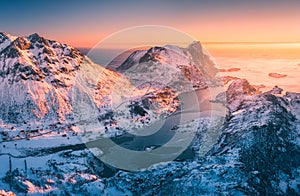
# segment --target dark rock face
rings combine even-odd
[[[192,58],[196,65],[198,65],[199,68],[202,73],[206,78],[206,80],[211,81],[212,83],[216,82],[215,80],[215,76],[217,72],[218,74],[218,69],[214,66],[214,62],[210,59],[210,55],[205,51],[200,43],[201,42],[193,42],[187,49],[187,51],[191,54]]]
[[[269,94],[261,97],[265,102],[259,103],[260,104],[253,114],[245,112],[238,117],[234,116],[228,121],[227,132],[222,135],[218,150],[221,150],[226,155],[226,149],[240,149],[239,153],[240,155],[238,160],[243,164],[242,171],[244,178],[247,178],[249,184],[256,193],[263,194],[277,194],[282,192],[279,187],[279,182],[287,179],[281,179],[281,175],[290,180],[293,178],[293,170],[297,169],[300,165],[300,147],[293,143],[293,138],[298,137],[297,129],[293,124],[295,121],[295,117],[287,111],[285,107],[277,97]],[[252,108],[248,106],[242,106],[245,110],[249,110]],[[266,112],[267,107],[270,110],[265,114],[261,116],[261,112]],[[254,118],[251,117],[255,114]]]
[[[7,48],[0,53],[5,53],[7,58],[15,58],[21,55],[21,54],[16,48],[12,47],[12,48],[9,47]]]
[[[159,56],[159,53],[167,51],[166,50],[166,49],[162,47],[152,47],[154,48],[150,48],[145,55],[141,58],[140,57],[139,63],[147,63],[152,61],[156,62],[159,61],[155,58],[158,54]]]
[[[279,86],[275,86],[273,89],[265,93],[270,94],[281,94],[283,90],[284,89],[277,87]]]
[[[280,188],[280,181],[292,180],[295,176],[293,174],[293,170],[297,169],[300,165],[300,151],[299,147],[294,144],[290,142],[289,137],[292,136],[287,133],[295,131],[285,127],[287,125],[279,126],[275,126],[271,124],[253,131],[253,137],[255,140],[251,147],[241,150],[241,154],[240,161],[244,164],[245,168],[242,170],[245,172],[245,176],[254,171],[257,171],[255,176],[251,176],[248,180],[249,185],[253,187],[256,191],[258,193],[266,195],[272,194],[273,195],[280,193],[284,193]],[[294,190],[287,185],[287,194],[295,194],[297,190]]]
[[[142,106],[138,105],[138,103],[134,103],[130,105],[130,112],[132,116],[138,116],[136,115],[141,116],[145,116],[147,113]]]
[[[116,71],[121,72],[123,72],[129,69],[135,65],[135,64],[139,63],[140,59],[136,59],[136,56],[140,56],[139,55],[143,56],[147,51],[143,50],[137,50],[135,51],[124,61],[120,67],[117,67]]]
[[[9,39],[8,38],[4,32],[0,32],[0,41],[2,44],[5,40]]]
[[[240,172],[241,178],[247,179],[247,185],[250,189],[252,194],[272,195],[283,194],[296,194],[299,190],[299,184],[298,187],[291,183],[293,180],[300,181],[297,177],[300,164],[299,124],[299,120],[291,111],[291,105],[294,100],[288,100],[284,98],[273,95],[274,91],[280,90],[277,86],[270,92],[258,95],[251,96],[251,101],[245,96],[240,96],[254,93],[256,91],[245,81],[238,81],[230,86],[227,92],[228,100],[239,99],[239,108],[240,112],[236,113],[230,113],[228,120],[225,125],[223,133],[218,143],[210,153],[216,156],[220,156],[227,157],[231,155],[228,152],[234,149],[239,152],[239,157],[234,160],[243,164],[235,169]],[[237,101],[231,103],[237,104]],[[227,105],[230,107],[230,101]]]
[[[26,38],[20,37],[18,38],[14,41],[14,43],[15,47],[20,49],[21,50],[26,50],[30,48],[31,44]]]

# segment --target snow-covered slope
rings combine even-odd
[[[194,86],[201,88],[206,88],[208,82],[207,78],[212,77],[217,73],[213,63],[208,56],[203,50],[200,43],[196,42],[185,49],[174,46],[156,47],[152,48],[147,51],[135,51],[130,56],[118,69],[124,73],[125,77],[129,78],[131,85],[125,78],[114,72],[102,68],[83,55],[76,49],[61,43],[43,38],[36,33],[26,37],[14,37],[6,33],[1,33],[0,70],[1,89],[0,98],[0,106],[4,109],[0,111],[0,118],[7,123],[22,123],[28,121],[39,120],[48,121],[62,121],[70,118],[73,114],[72,99],[79,99],[81,98],[75,96],[74,91],[89,92],[81,96],[88,96],[97,107],[103,107],[111,104],[119,97],[129,96],[131,92],[123,92],[125,91],[134,90],[134,94],[130,96],[141,96],[147,87],[145,86],[141,87],[134,83],[134,79],[138,80],[145,79],[145,72],[142,71],[146,65],[153,65],[150,79],[157,82],[162,81],[160,85],[147,90],[147,93],[170,86],[173,86],[172,90],[187,91]],[[134,66],[134,71],[130,70]]]
[[[71,106],[68,100],[68,90],[73,84],[76,73],[83,61],[84,57],[78,50],[64,44],[45,39],[37,34],[33,34],[26,37],[19,37],[12,40],[7,44],[3,48],[0,52],[0,78],[1,82],[0,87],[1,91],[0,96],[0,104],[2,109],[0,113],[1,119],[8,123],[20,123],[42,119],[56,121],[65,119],[67,115],[71,113]]]
[[[1,165],[0,180],[0,194],[8,194],[9,189],[18,194],[64,194],[143,195],[295,195],[299,194],[300,174],[300,94],[288,92],[281,96],[282,90],[278,86],[264,94],[246,80],[233,78],[227,90],[217,96],[215,102],[223,104],[228,110],[224,124],[218,123],[215,127],[218,134],[212,134],[217,143],[208,151],[202,149],[203,143],[210,138],[205,135],[210,127],[210,119],[204,116],[171,128],[173,132],[196,133],[191,146],[193,156],[182,160],[156,164],[146,170],[137,172],[117,171],[104,165],[95,155],[88,150],[82,140],[94,140],[101,136],[111,137],[122,134],[126,131],[151,122],[164,114],[168,115],[180,108],[180,100],[177,99],[178,93],[188,91],[188,87],[205,88],[213,86],[220,81],[215,81],[216,70],[210,57],[197,42],[184,49],[174,46],[154,47],[148,50],[133,52],[124,63],[116,69],[119,73],[101,67],[72,47],[46,39],[36,34],[25,37],[14,37],[6,33],[0,33],[0,40],[0,159]],[[146,79],[159,81],[149,85],[136,85]],[[146,72],[153,75],[142,75],[150,66],[155,71]],[[180,77],[186,81],[176,86],[174,81],[182,81]],[[83,132],[80,139],[77,132]],[[97,149],[99,154],[106,152]],[[197,125],[197,130],[190,130]]]
[[[0,112],[0,117],[5,123],[24,124],[39,122],[46,124],[52,124],[59,121],[61,123],[74,119],[74,115],[75,109],[73,104],[78,101],[84,99],[86,104],[95,105],[99,107],[103,105],[109,105],[109,100],[104,101],[107,95],[111,95],[116,80],[123,85],[118,73],[105,69],[94,63],[87,57],[83,55],[76,49],[52,40],[48,40],[42,37],[37,34],[33,34],[26,37],[13,37],[6,33],[1,33],[2,39],[0,55],[0,106],[2,109]],[[97,86],[106,87],[97,89]],[[80,92],[80,94],[74,94],[74,92]]]
[[[106,124],[113,124],[120,128],[130,129],[141,121],[148,122],[157,118],[162,115],[167,115],[173,112],[179,107],[180,103],[175,99],[180,93],[192,90],[196,88],[207,88],[210,83],[215,83],[216,69],[213,62],[198,41],[185,48],[181,48],[176,46],[154,47],[146,51],[134,51],[122,65],[116,69],[121,72],[121,74],[102,67],[92,62],[88,57],[83,55],[76,49],[52,40],[48,40],[35,33],[25,37],[15,37],[5,33],[1,33],[0,68],[0,108],[0,119],[7,124],[28,129],[36,129],[36,124],[51,125],[58,124],[72,125],[77,122],[88,124],[96,124],[84,120],[99,119]],[[102,126],[101,131],[105,131],[105,126]],[[82,130],[90,127],[81,127]],[[111,112],[113,118],[109,117]]]
[[[0,51],[1,51],[7,47],[7,46],[11,44],[11,42],[15,40],[16,38],[16,37],[9,34],[5,32],[0,32]]]
[[[147,79],[167,84],[179,91],[187,91],[193,88],[206,88],[212,84],[216,85],[219,81],[216,79],[217,69],[215,68],[215,64],[208,53],[203,48],[200,42],[194,42],[186,48],[171,45],[167,45],[163,47],[153,47],[147,50],[138,50],[134,52],[120,65],[114,65],[110,68],[124,74],[133,81],[142,80],[139,78],[145,78],[145,72],[151,73],[151,76],[147,75]],[[180,85],[177,85],[178,81],[180,81]]]
[[[117,190],[125,192],[130,190],[133,194],[154,195],[166,194],[175,195],[180,195],[188,193],[190,195],[298,195],[300,190],[299,188],[300,180],[299,176],[300,166],[300,129],[299,108],[299,93],[288,93],[284,96],[279,95],[273,91],[267,93],[259,94],[253,93],[256,89],[249,84],[247,80],[241,79],[233,82],[225,93],[231,102],[225,103],[229,109],[226,121],[221,129],[222,133],[217,144],[210,151],[205,157],[197,157],[194,161],[174,162],[156,165],[152,169],[138,173],[120,172],[112,178],[106,180],[107,187],[113,187]]]

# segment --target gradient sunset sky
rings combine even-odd
[[[162,25],[172,27],[185,32],[203,42],[300,42],[300,0],[256,0],[246,1],[242,0],[190,1],[176,1],[178,0],[158,1],[154,0],[148,1],[114,1],[54,0],[46,0],[42,1],[32,0],[21,1],[7,0],[1,1],[0,24],[0,31],[4,31],[14,35],[21,36],[30,34],[36,32],[48,38],[57,40],[71,45],[77,47],[92,47],[104,38],[117,31],[127,28],[142,25]]]

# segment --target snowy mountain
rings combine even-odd
[[[205,115],[175,126],[170,125],[169,131],[177,133],[196,133],[188,150],[189,155],[184,155],[173,161],[159,163],[141,171],[135,172],[126,171],[106,165],[97,158],[111,149],[87,148],[86,144],[93,145],[95,141],[108,136],[121,145],[131,140],[125,133],[175,113],[185,107],[195,108],[191,103],[183,105],[178,97],[192,89],[204,90],[218,88],[220,81],[216,76],[217,70],[210,56],[202,47],[200,43],[196,42],[185,48],[170,45],[134,51],[122,64],[106,69],[94,63],[76,49],[61,43],[46,39],[37,34],[24,37],[15,37],[5,33],[0,33],[0,157],[1,166],[0,177],[0,194],[29,194],[86,195],[219,195],[297,195],[300,191],[300,94],[293,92],[282,94],[283,90],[277,86],[263,93],[245,79],[231,78],[228,82],[228,90],[207,101],[227,107],[225,119],[217,123]],[[208,143],[213,137],[213,141],[209,149],[203,149],[203,144]],[[143,146],[146,150],[151,151],[155,146]]]
[[[140,80],[141,73],[148,72],[152,74],[149,78],[154,81],[165,83],[179,91],[187,91],[193,88],[206,88],[212,84],[216,85],[220,82],[215,78],[218,71],[215,67],[215,64],[208,53],[199,42],[194,42],[186,48],[183,48],[171,45],[167,45],[162,47],[152,47],[147,50],[135,50],[121,65],[109,65],[109,69],[115,70],[125,75],[129,78],[135,81]],[[181,81],[181,87],[174,83]]]
[[[115,86],[123,84],[130,90],[138,86],[136,81],[147,78],[147,76],[150,80],[162,83],[158,86],[154,85],[147,93],[170,86],[178,92],[191,90],[192,86],[199,88],[207,88],[208,81],[205,77],[212,77],[217,73],[208,55],[203,52],[200,43],[194,43],[185,49],[173,46],[167,46],[164,48],[156,47],[152,48],[147,51],[135,51],[130,56],[117,70],[124,71],[127,67],[127,72],[123,74],[129,81],[115,72],[104,69],[94,63],[76,49],[61,43],[43,38],[36,33],[26,37],[14,37],[6,33],[1,33],[0,68],[1,90],[0,104],[3,109],[0,113],[1,119],[8,123],[21,123],[35,119],[38,121],[63,121],[71,118],[74,113],[74,109],[71,102],[75,99],[75,95],[76,89],[81,88],[80,92],[86,92],[98,108],[112,104],[112,92],[122,91],[119,96],[129,96],[128,92],[123,92],[121,88]],[[150,72],[142,72],[147,62],[148,69],[151,63],[154,71],[158,70],[162,73],[155,73],[151,72],[151,75],[144,75]],[[149,88],[145,85],[134,91],[137,97],[143,93],[143,89]],[[196,52],[200,53],[201,58],[197,58]],[[139,67],[133,63],[139,61]],[[135,67],[134,71],[129,69]]]
[[[52,40],[48,40],[36,34],[25,37],[14,37],[6,33],[1,33],[2,39],[0,55],[0,78],[1,82],[0,87],[1,91],[0,98],[1,111],[0,116],[4,123],[19,124],[30,124],[41,123],[45,124],[64,123],[70,123],[76,116],[74,104],[82,99],[91,99],[90,104],[92,108],[95,104],[98,107],[109,104],[109,100],[104,101],[106,95],[110,95],[116,79],[122,84],[119,74],[105,69],[94,63],[87,57],[83,55],[76,49]],[[97,86],[106,86],[103,88],[97,90]],[[75,92],[81,92],[77,95]]]
[[[259,94],[254,93],[256,89],[249,84],[247,80],[241,79],[233,82],[225,93],[230,102],[224,102],[230,110],[226,120],[221,129],[222,133],[217,144],[213,147],[207,155],[203,157],[198,157],[192,161],[178,162],[172,162],[154,166],[152,169],[134,174],[126,172],[120,172],[112,178],[106,179],[108,187],[113,187],[118,190],[129,191],[134,194],[151,195],[167,194],[174,195],[179,195],[188,193],[188,195],[257,195],[298,195],[300,190],[299,188],[300,180],[299,176],[300,166],[300,144],[299,93],[287,93],[283,96],[270,92]],[[198,133],[201,133],[205,127],[199,127]],[[200,137],[193,142],[196,142],[202,138]]]
[[[16,39],[16,37],[9,34],[5,32],[0,32],[0,51],[1,51],[9,45],[12,44],[10,43]]]
[[[215,84],[220,81],[212,81],[217,70],[209,56],[198,41],[185,48],[173,46],[154,47],[146,51],[134,51],[123,64],[117,69],[122,74],[105,69],[91,61],[87,56],[83,55],[76,49],[52,40],[48,40],[35,33],[25,37],[15,37],[5,33],[1,33],[0,69],[1,90],[0,97],[0,105],[2,109],[0,113],[0,119],[11,127],[17,127],[22,130],[31,129],[47,129],[61,124],[65,127],[69,127],[75,123],[88,124],[87,126],[76,127],[81,131],[99,126],[97,118],[101,121],[101,127],[98,131],[105,136],[107,131],[106,124],[110,125],[112,135],[121,131],[114,129],[131,129],[136,126],[158,119],[175,111],[181,105],[176,98],[180,93],[189,91],[195,88],[200,89],[207,88],[211,83]],[[107,116],[113,113],[112,118]]]
[[[33,34],[27,37],[20,37],[12,39],[9,34],[2,34],[2,39],[5,43],[1,44],[0,59],[0,75],[1,85],[0,104],[3,109],[0,113],[1,119],[8,123],[22,123],[25,121],[31,121],[35,119],[46,119],[54,121],[63,120],[71,111],[71,107],[68,101],[68,90],[73,84],[76,73],[84,59],[78,50],[64,44],[45,39],[37,34]]]

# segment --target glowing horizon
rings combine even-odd
[[[299,23],[300,15],[300,1],[292,0],[283,1],[277,0],[267,0],[262,2],[258,0],[249,1],[238,1],[234,0],[222,1],[188,1],[184,2],[174,1],[161,1],[142,2],[136,1],[124,2],[120,1],[113,2],[89,1],[88,3],[82,0],[66,1],[45,1],[41,2],[36,0],[22,1],[4,0],[2,3],[2,11],[0,15],[3,20],[0,21],[0,31],[5,31],[17,36],[23,36],[36,32],[49,39],[53,39],[79,48],[91,48],[110,35],[116,32],[127,28],[144,25],[159,25],[171,27],[179,30],[185,32],[203,43],[214,42],[300,42],[300,27]]]

